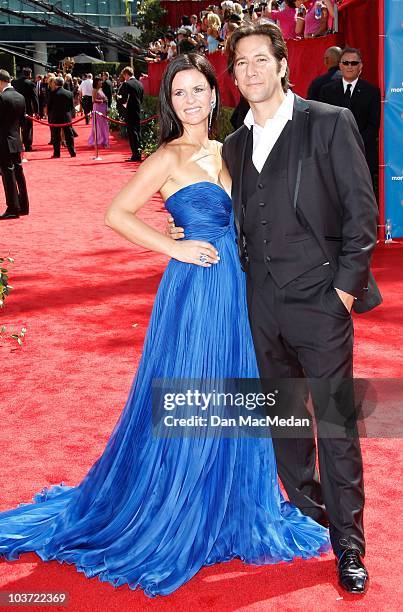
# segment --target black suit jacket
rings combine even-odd
[[[26,107],[26,113],[30,115],[37,114],[39,113],[39,104],[37,92],[36,85],[33,81],[29,79],[24,77],[20,77],[19,79],[13,80],[12,84],[15,90],[24,96]]]
[[[48,101],[48,117],[49,123],[66,123],[72,121],[73,101],[73,93],[61,87],[59,87],[54,90],[49,92]]]
[[[319,101],[322,100],[320,96],[322,87],[327,84],[331,82],[336,80],[341,79],[341,73],[338,67],[336,66],[330,68],[326,73],[317,77],[311,82],[309,86],[307,95],[307,99]]]
[[[112,103],[113,89],[112,82],[108,79],[106,79],[106,80],[102,82],[102,90],[106,96],[107,98],[108,104],[108,108],[110,108]]]
[[[378,145],[377,141],[379,133],[381,110],[381,100],[379,88],[361,79],[358,79],[351,97],[350,104],[350,108],[356,120],[359,130],[364,142],[367,161],[372,172],[376,170],[378,165]],[[342,80],[325,85],[321,90],[320,99],[324,102],[337,106],[346,107],[346,100]]]
[[[289,199],[300,220],[309,227],[322,248],[334,271],[334,286],[357,297],[353,307],[358,312],[365,312],[383,301],[369,271],[371,254],[376,244],[378,210],[364,153],[362,140],[355,121],[350,111],[295,96],[287,170],[288,193],[283,196]],[[243,257],[243,245],[242,178],[248,129],[245,125],[225,139],[223,147],[223,156],[232,177],[232,196],[241,262]]]
[[[142,84],[134,77],[124,82],[119,89],[120,105],[127,104],[125,114],[128,119],[136,120],[136,121],[140,119],[141,106],[142,100],[143,102],[144,90]]]
[[[5,157],[10,153],[22,152],[23,148],[20,135],[20,127],[24,121],[25,109],[25,100],[23,96],[12,88],[7,88],[0,96],[0,156]]]

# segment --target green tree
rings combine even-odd
[[[163,23],[163,19],[167,11],[163,8],[158,0],[138,0],[137,5],[137,11],[136,26],[140,29],[141,33],[139,40],[143,45],[147,45],[151,42],[161,37],[165,31]]]

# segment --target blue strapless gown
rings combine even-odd
[[[125,407],[102,454],[78,486],[55,485],[35,495],[34,502],[0,514],[0,554],[8,560],[17,559],[22,552],[35,551],[43,561],[55,559],[72,564],[87,576],[118,586],[127,583],[132,590],[140,586],[148,596],[169,594],[186,582],[204,566],[237,558],[252,564],[267,564],[317,556],[329,548],[327,531],[283,499],[279,487],[271,438],[199,438],[165,439],[152,437],[151,424],[151,391],[153,378],[258,378],[258,371],[247,314],[244,275],[240,268],[235,241],[231,200],[222,188],[210,182],[199,182],[181,189],[167,200],[166,207],[186,233],[185,237],[209,241],[217,247],[222,261],[208,269],[171,260],[163,276],[154,304],[141,361]]]

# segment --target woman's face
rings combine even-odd
[[[176,114],[183,125],[197,125],[207,120],[213,104],[216,100],[216,94],[211,88],[205,76],[196,69],[187,69],[176,74],[172,82],[172,91],[171,96],[172,104]]]

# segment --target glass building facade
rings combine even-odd
[[[117,28],[131,25],[136,7],[136,2],[132,2],[128,0],[62,0],[58,2],[54,2],[55,6],[65,11],[87,20],[100,27]],[[29,15],[44,17],[43,10],[20,0],[0,0],[0,8],[2,7],[23,13]],[[21,25],[21,20],[15,17],[0,12],[0,23],[10,25]],[[29,20],[25,20],[25,25],[33,24]],[[56,17],[46,16],[57,22]]]

